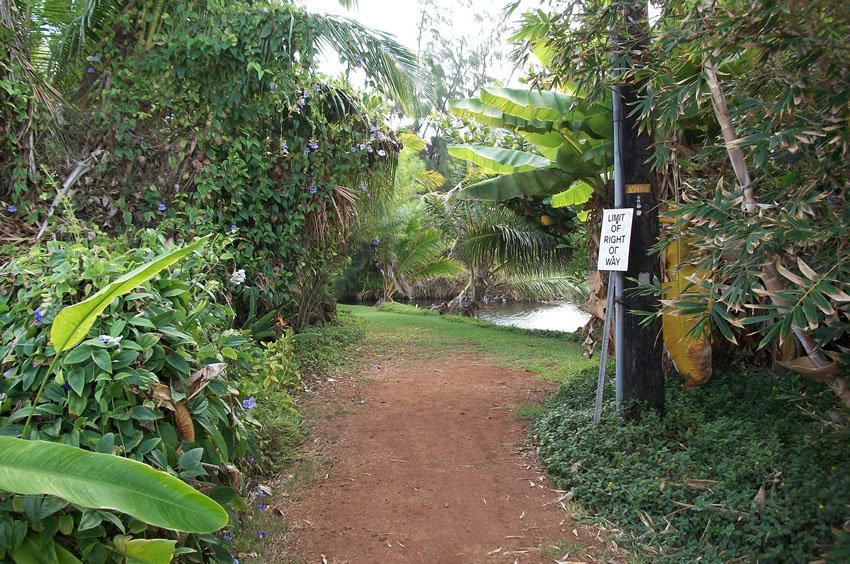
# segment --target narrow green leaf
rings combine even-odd
[[[127,273],[83,301],[63,309],[56,317],[51,327],[50,340],[57,354],[73,347],[84,339],[99,314],[117,297],[128,292],[152,278],[160,272],[191,253],[205,243],[210,236],[206,236],[182,248],[174,250]]]
[[[21,494],[50,494],[84,507],[117,510],[156,526],[186,532],[213,532],[227,525],[227,512],[218,504],[175,477],[136,461],[112,455],[89,452],[63,444],[28,440],[0,436],[0,490]]]

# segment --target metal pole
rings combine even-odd
[[[623,392],[624,346],[624,313],[622,304],[624,283],[624,272],[614,271],[609,278],[609,286],[613,282],[615,290],[614,298],[615,304],[615,367],[616,395],[616,413],[621,414]],[[622,111],[620,86],[615,83],[612,87],[612,104],[614,147],[614,208],[623,208],[625,197],[625,187],[621,153],[622,135]]]
[[[612,305],[614,297],[614,289],[613,285],[609,283],[607,293],[605,316],[603,327],[603,332],[600,353],[600,364],[597,383],[594,417],[594,423],[598,424],[601,418],[604,388],[608,355],[610,328],[612,317]]]

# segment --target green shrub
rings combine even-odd
[[[736,559],[768,561],[805,561],[820,558],[833,542],[832,526],[839,530],[849,517],[850,481],[846,468],[849,440],[846,415],[838,416],[833,398],[824,389],[795,377],[737,367],[717,376],[709,385],[689,392],[676,383],[667,388],[667,416],[647,415],[640,424],[625,424],[615,415],[611,401],[606,404],[607,413],[598,427],[592,424],[596,371],[590,370],[563,386],[536,424],[542,460],[560,487],[571,490],[579,504],[589,511],[619,524],[634,549],[655,561],[728,561]]]
[[[234,315],[230,308],[216,303],[214,296],[223,283],[210,275],[222,250],[213,248],[186,259],[167,276],[158,277],[110,304],[89,332],[89,337],[61,359],[56,379],[48,382],[34,413],[31,438],[60,442],[93,451],[113,453],[147,463],[180,477],[233,508],[239,504],[237,470],[257,453],[236,389],[239,376],[251,368],[251,359],[261,352],[243,334],[230,328]],[[38,246],[0,268],[0,369],[5,377],[0,381],[0,434],[18,436],[54,353],[47,340],[51,321],[64,306],[78,302],[124,272],[162,252],[165,242],[156,232],[144,232],[142,249],[128,250],[122,242],[98,241],[92,244],[53,242]],[[3,497],[0,502],[0,538],[0,552],[12,549],[27,529],[55,536],[57,543],[89,562],[113,562],[118,556],[110,551],[108,539],[126,532],[139,536],[167,537],[170,532],[146,530],[146,526],[110,511],[83,511],[52,498],[29,496],[22,498]],[[197,561],[212,557],[223,562],[233,562],[228,550],[216,537],[206,534],[180,538],[188,560]]]

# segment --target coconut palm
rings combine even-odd
[[[475,201],[458,200],[451,191],[446,195],[431,193],[424,198],[429,224],[441,231],[450,243],[449,256],[462,263],[468,271],[468,280],[464,289],[452,302],[452,308],[467,314],[473,314],[484,298],[488,289],[501,284],[512,293],[521,297],[532,298],[572,295],[582,292],[582,282],[568,271],[571,254],[563,239],[546,232],[505,206]]]

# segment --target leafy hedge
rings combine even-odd
[[[751,370],[741,366],[717,376],[710,385],[691,392],[673,384],[667,390],[667,416],[662,419],[648,413],[640,424],[623,424],[608,401],[601,425],[591,423],[595,389],[595,371],[589,371],[564,385],[535,424],[541,447],[541,458],[558,485],[572,492],[576,501],[589,512],[617,523],[624,531],[627,542],[642,555],[654,561],[729,561],[737,559],[767,561],[805,561],[818,559],[831,549],[837,561],[850,550],[850,479],[846,467],[850,441],[847,413],[840,410],[829,393],[798,377]]]
[[[239,377],[250,371],[261,350],[241,332],[231,328],[235,312],[214,300],[223,283],[211,274],[222,252],[220,247],[189,257],[171,272],[114,301],[93,326],[87,339],[61,359],[57,377],[48,382],[35,409],[31,437],[136,459],[184,479],[230,508],[234,521],[240,502],[241,473],[258,454],[247,410],[253,404],[239,397]],[[62,307],[80,301],[125,271],[161,253],[166,243],[157,232],[144,232],[140,249],[128,250],[122,242],[98,241],[93,244],[53,242],[37,246],[0,269],[0,434],[18,437],[54,354],[47,337],[52,319]],[[19,544],[29,528],[90,562],[117,561],[108,539],[119,534],[169,536],[166,531],[146,531],[146,526],[111,511],[83,511],[58,499],[36,496],[17,498],[0,496],[0,558]],[[217,537],[191,534],[180,542],[188,560],[197,562],[210,557],[222,562],[233,562],[228,549]]]

